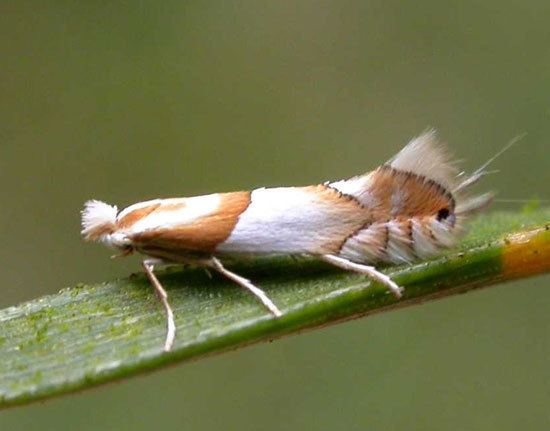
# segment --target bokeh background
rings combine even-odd
[[[550,3],[546,1],[308,1],[87,1],[1,1],[0,8],[0,221],[2,276],[0,306],[5,307],[82,282],[100,282],[138,270],[137,259],[110,261],[108,249],[82,243],[79,234],[79,211],[84,200],[95,197],[121,206],[154,197],[183,196],[269,185],[306,184],[358,174],[389,158],[410,138],[433,125],[468,169],[475,168],[515,136],[526,131],[527,137],[494,164],[501,172],[483,183],[509,199],[549,198],[550,170]],[[83,430],[217,429],[262,430],[301,429],[390,430],[544,430],[550,425],[550,300],[549,277],[541,277],[438,302],[364,319],[184,365],[87,392],[0,413],[0,430],[78,429]],[[521,203],[495,207],[518,209]]]

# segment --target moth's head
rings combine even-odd
[[[112,206],[97,200],[91,200],[86,202],[84,208],[81,213],[82,217],[81,223],[82,227],[81,233],[86,241],[94,241],[103,243],[111,247],[127,252],[131,250],[131,241],[125,234],[117,229],[117,218],[118,210],[116,206]]]

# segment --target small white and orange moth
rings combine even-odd
[[[86,240],[101,242],[122,251],[123,256],[138,252],[148,257],[143,262],[144,269],[162,302],[167,316],[167,332],[164,349],[169,352],[175,338],[175,322],[166,293],[153,271],[155,265],[190,264],[216,271],[254,294],[276,318],[283,314],[264,292],[250,281],[225,268],[221,262],[226,258],[243,258],[272,255],[313,256],[345,270],[361,273],[386,286],[399,299],[403,290],[387,276],[369,264],[380,263],[406,263],[436,255],[440,249],[452,247],[461,232],[466,217],[489,204],[492,199],[491,193],[469,197],[467,190],[482,177],[489,162],[469,176],[458,171],[452,163],[445,148],[437,142],[434,130],[430,130],[410,142],[392,159],[371,172],[345,180],[302,187],[259,188],[252,191],[241,191],[184,198],[156,199],[131,205],[118,213],[117,207],[95,200],[88,201],[82,213],[82,234]]]

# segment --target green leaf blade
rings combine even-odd
[[[165,324],[162,309],[145,276],[139,275],[95,286],[80,285],[53,295],[0,311],[0,407],[21,404],[83,389],[185,360],[189,360],[298,332],[304,329],[324,326],[374,313],[386,311],[516,278],[550,271],[550,208],[525,214],[497,213],[479,218],[473,225],[471,234],[465,238],[458,250],[452,250],[435,259],[410,266],[385,268],[387,272],[406,289],[403,299],[398,302],[383,286],[370,284],[364,277],[334,269],[313,260],[274,259],[237,265],[236,270],[262,286],[285,314],[281,319],[273,319],[252,296],[218,277],[211,280],[201,271],[168,270],[159,276],[170,295],[178,330],[173,352],[162,352]]]

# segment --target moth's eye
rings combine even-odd
[[[441,221],[446,219],[449,217],[450,213],[448,208],[443,208],[439,210],[437,214],[437,220],[441,222]]]

